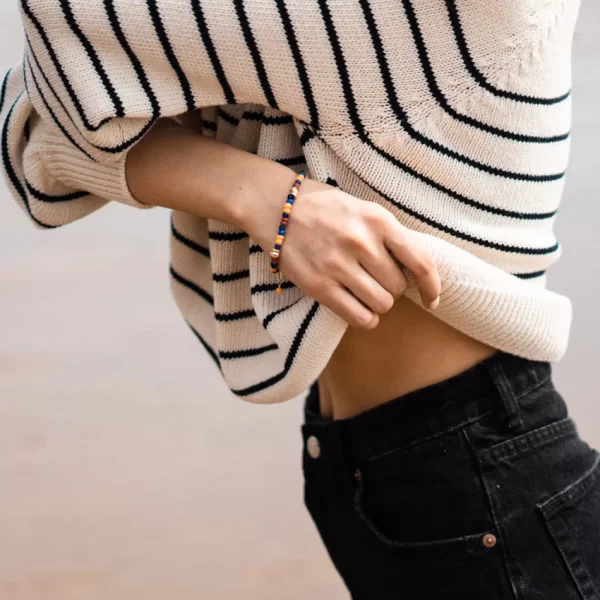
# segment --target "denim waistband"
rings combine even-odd
[[[393,449],[412,444],[479,419],[495,411],[506,422],[506,426],[518,432],[520,424],[519,400],[551,377],[551,363],[533,361],[500,351],[471,368],[453,377],[396,398],[349,418],[338,420],[326,419],[320,416],[318,383],[313,384],[306,398],[303,434],[306,442],[310,436],[316,437],[321,445],[337,446],[344,456],[357,464]]]

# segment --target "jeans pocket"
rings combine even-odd
[[[479,464],[498,530],[507,570],[516,596],[519,600],[539,599],[550,600],[600,600],[595,590],[591,595],[583,596],[560,552],[566,552],[571,567],[590,590],[592,580],[598,589],[597,574],[599,559],[598,539],[600,535],[600,497],[596,482],[597,454],[579,436],[575,425],[570,418],[565,418],[515,436],[478,453]],[[579,492],[579,503],[574,501]],[[557,552],[559,538],[561,546]]]
[[[372,459],[357,469],[354,496],[354,510],[371,537],[388,548],[429,557],[492,552],[497,546],[497,536],[481,484],[475,471],[461,431],[455,431],[423,442],[412,448],[397,450]]]
[[[586,600],[600,600],[600,455],[596,454],[596,459],[592,467],[581,477],[554,496],[537,505],[551,537],[582,598]]]

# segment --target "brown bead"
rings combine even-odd
[[[497,540],[496,536],[490,533],[483,536],[482,542],[485,547],[490,549],[495,547],[497,544]]]

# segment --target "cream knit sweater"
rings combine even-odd
[[[435,315],[466,334],[508,352],[538,360],[559,361],[566,349],[571,318],[570,300],[545,289],[545,272],[561,255],[552,228],[562,192],[569,149],[571,44],[579,0],[209,0],[20,0],[27,41],[23,62],[6,76],[0,95],[3,170],[14,197],[38,226],[50,229],[79,219],[114,200],[141,207],[127,190],[124,166],[127,152],[158,118],[201,107],[205,134],[307,172],[360,198],[382,204],[406,226],[418,231],[435,257],[443,281],[441,304]],[[181,312],[236,394],[254,402],[279,402],[303,392],[320,374],[347,327],[341,319],[288,282],[282,295],[275,294],[276,278],[269,272],[267,255],[242,231],[223,223],[174,212],[172,220],[172,288]],[[413,281],[407,295],[420,303]]]

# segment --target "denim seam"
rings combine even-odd
[[[483,462],[487,462],[491,459],[505,459],[514,457],[523,451],[537,448],[573,433],[576,433],[576,426],[568,416],[567,418],[549,424],[541,428],[532,430],[521,435],[515,438],[510,439],[482,451],[479,455],[479,460]]]
[[[393,454],[400,451],[410,449],[428,441],[432,440],[465,427],[468,425],[475,423],[487,417],[495,411],[491,410],[490,411],[451,427],[443,431],[414,441],[402,446],[388,450],[373,456],[361,462],[361,464],[367,464],[373,461]]]
[[[553,524],[550,518],[553,513],[545,513],[543,507],[545,503],[536,505],[552,541],[557,551],[563,559],[564,566],[568,572],[573,582],[582,598],[587,599],[597,598],[597,591],[594,582],[592,581],[586,568],[583,564],[578,550],[571,536],[567,534],[564,528],[557,529]],[[583,478],[590,475],[589,470]],[[597,466],[597,465],[592,470],[592,474]]]
[[[522,429],[523,425],[519,410],[518,399],[504,370],[501,363],[498,363],[493,371],[494,384],[495,383],[509,417],[509,422],[508,424],[510,429]],[[499,376],[502,381],[496,381]],[[520,398],[526,394],[522,394],[518,397]]]
[[[551,518],[560,509],[578,502],[596,482],[600,473],[600,454],[596,453],[596,458],[592,467],[586,471],[583,475],[560,492],[546,501],[538,504],[538,507],[542,512],[546,518]]]
[[[515,399],[518,401],[522,399],[525,396],[529,394],[548,382],[551,377],[551,373],[547,373],[542,379],[538,379],[536,373],[536,381],[530,386],[521,391],[518,395],[515,395]]]
[[[477,453],[474,448],[467,430],[463,429],[462,433],[466,441],[467,447],[475,460],[477,472],[481,484],[486,496],[491,516],[500,544],[505,572],[513,594],[514,598],[517,599],[518,595],[511,570],[507,549],[506,541],[499,521],[495,503],[491,494],[485,478],[481,470],[481,466],[477,460]]]

